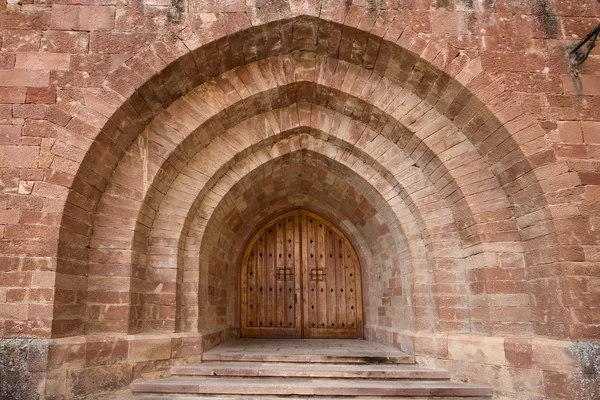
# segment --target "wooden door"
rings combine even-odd
[[[245,252],[242,267],[242,337],[362,338],[363,325],[361,281],[361,272],[356,253],[346,236],[330,222],[316,214],[301,210],[297,210],[282,215],[268,222],[253,237]]]

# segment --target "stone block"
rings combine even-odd
[[[531,368],[532,364],[532,340],[529,338],[511,338],[507,337],[505,340],[505,354],[508,365],[521,368]]]
[[[85,53],[88,51],[89,41],[89,33],[87,32],[65,31],[53,30],[43,32],[41,39],[41,50],[44,51],[58,53]]]
[[[17,53],[15,68],[26,70],[69,70],[70,62],[70,54],[62,53],[44,53],[37,52],[33,53]]]
[[[0,320],[27,320],[28,316],[28,304],[0,304]]]
[[[134,336],[129,336],[129,353],[128,361],[133,362],[159,360],[171,359],[171,338],[169,337],[153,335],[136,335]]]
[[[492,337],[468,335],[448,335],[448,358],[451,359],[493,365],[506,365],[506,359],[504,349],[504,338],[500,337]]]
[[[2,44],[2,50],[11,52],[30,51],[38,51],[40,47],[41,32],[34,30],[6,30],[4,32]]]
[[[43,104],[54,104],[56,101],[57,92],[55,87],[50,87],[46,88],[27,88],[26,103]]]
[[[132,371],[131,366],[125,364],[123,365],[116,365],[96,367],[73,370],[69,370],[67,381],[67,398],[79,398],[90,397],[101,398],[109,393],[114,394],[127,390],[132,381]]]
[[[582,143],[583,139],[581,125],[580,121],[558,121],[558,128],[561,140],[567,143]]]
[[[171,358],[178,358],[201,357],[202,351],[202,336],[198,334],[191,333],[189,334],[180,334],[172,338],[172,347]]]
[[[550,371],[564,373],[575,373],[579,372],[579,365],[569,350],[570,342],[539,338],[534,338],[532,341],[532,362],[534,367],[547,371]]]
[[[85,31],[110,30],[114,27],[115,10],[115,6],[98,6],[76,5],[66,5],[54,4],[52,7],[51,20],[50,25],[52,29],[62,30]]]
[[[48,347],[48,370],[52,371],[55,370],[80,369],[84,367],[85,363],[85,337],[71,337],[69,338],[57,339],[51,342]]]
[[[26,88],[12,87],[2,87],[0,90],[0,104],[6,104],[23,103],[25,102]]]
[[[128,341],[123,337],[114,337],[88,336],[86,339],[85,366],[88,367],[100,365],[111,365],[125,363],[128,357]]]
[[[424,354],[432,356],[438,358],[448,358],[448,337],[445,335],[439,335],[427,333],[418,333],[414,335],[415,350],[415,354]]]
[[[596,121],[581,121],[581,126],[583,134],[583,142],[590,144],[600,144],[600,122]]]
[[[13,69],[11,70],[0,70],[0,86],[11,87],[48,87],[50,80],[50,72],[46,70],[32,70],[34,71],[26,70]]]
[[[54,371],[46,373],[46,385],[44,391],[44,395],[46,400],[61,400],[66,398],[67,370],[61,371]]]
[[[0,145],[16,145],[20,144],[21,140],[21,133],[22,127],[19,125],[0,125]]]

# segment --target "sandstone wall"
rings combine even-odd
[[[239,258],[255,227],[274,214],[300,206],[322,213],[348,233],[363,263],[366,336],[417,354],[420,364],[447,367],[459,379],[494,385],[499,399],[582,399],[598,397],[600,318],[599,219],[600,189],[600,53],[596,48],[578,71],[571,71],[566,52],[599,23],[600,3],[594,0],[388,0],[345,1],[173,0],[10,0],[0,5],[0,344],[0,398],[104,398],[127,390],[130,381],[163,375],[173,363],[196,360],[203,349],[239,334]]]

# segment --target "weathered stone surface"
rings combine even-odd
[[[50,398],[66,396],[66,378],[80,383],[68,388],[83,396],[90,379],[81,370],[130,367],[132,376],[150,378],[164,374],[174,361],[189,358],[236,334],[239,323],[239,266],[246,242],[264,219],[300,206],[323,214],[346,232],[360,255],[364,283],[365,337],[398,346],[428,361],[446,365],[463,379],[488,381],[505,397],[579,396],[565,387],[591,381],[588,363],[570,357],[571,342],[594,341],[600,336],[597,318],[599,241],[600,76],[595,48],[575,78],[570,72],[564,52],[597,25],[600,3],[592,1],[353,1],[164,1],[10,1],[0,7],[0,270],[0,338],[51,338],[46,367],[40,360],[27,374],[31,389]],[[158,338],[137,338],[158,331]]]

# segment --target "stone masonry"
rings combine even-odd
[[[165,376],[172,366],[199,360],[203,352],[228,339],[239,337],[241,259],[246,243],[260,225],[274,215],[300,207],[320,213],[343,229],[356,247],[363,269],[365,337],[413,354],[421,366],[446,368],[456,379],[494,387],[497,400],[600,399],[600,49],[594,49],[576,75],[571,70],[565,53],[600,22],[600,1],[586,0],[0,0],[0,399],[106,399],[129,393],[130,383]]]

